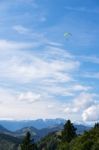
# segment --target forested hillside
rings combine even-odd
[[[78,134],[76,127],[74,124],[73,125],[69,119],[64,125],[64,127],[61,131],[60,129],[55,131],[56,130],[52,130],[52,132],[48,132],[50,133],[39,141],[37,142],[35,141],[33,136],[34,130],[36,128],[29,128],[28,132],[26,132],[26,128],[18,131],[17,134],[22,135],[20,139],[20,136],[16,138],[15,136],[10,135],[6,134],[0,133],[0,150],[99,150],[99,123],[95,124],[95,126],[88,131],[86,131],[82,134]],[[3,129],[4,133],[5,133],[4,127],[0,128]],[[16,131],[15,134],[16,136]],[[24,131],[25,129],[25,133]],[[33,130],[30,130],[31,129]]]
[[[22,141],[21,140],[17,138],[6,134],[1,134],[0,132],[0,150],[18,150],[19,149],[19,145]]]
[[[72,128],[66,123],[64,127],[64,129],[62,133],[58,132],[50,134],[40,141],[38,145],[39,145],[39,150],[99,150],[99,124],[96,124],[90,131],[86,131],[83,135],[77,135],[75,134],[75,128],[73,126],[73,124],[71,124],[72,126]],[[71,131],[71,129],[73,129],[73,127],[74,129],[74,130]]]

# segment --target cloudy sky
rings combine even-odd
[[[99,121],[99,1],[97,0],[35,0],[0,0],[0,119],[15,119],[19,120],[24,119],[51,118],[59,118],[72,119],[72,121],[88,122]],[[66,32],[71,33],[64,36]]]

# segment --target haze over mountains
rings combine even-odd
[[[0,120],[0,125],[2,125],[9,130],[13,131],[26,127],[31,127],[32,126],[38,129],[46,128],[56,126],[62,124],[66,123],[65,122],[65,119],[57,118],[55,119],[48,119],[42,120],[44,119],[30,120],[25,120],[21,121],[11,120]]]

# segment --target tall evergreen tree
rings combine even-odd
[[[99,123],[95,123],[94,128],[99,128]]]
[[[31,135],[28,131],[24,139],[22,144],[21,145],[21,150],[37,150],[37,147],[33,140],[31,140]]]
[[[65,141],[69,143],[70,141],[71,143],[71,141],[75,136],[76,138],[76,129],[73,124],[72,124],[70,120],[68,120],[64,126],[64,128],[62,132],[62,139],[64,143]]]

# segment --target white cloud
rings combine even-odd
[[[84,112],[82,111],[94,104],[96,102],[92,99],[96,96],[95,95],[90,93],[83,92],[81,93],[74,99],[73,100],[73,101],[68,104],[64,109],[64,112],[69,113],[73,113],[76,112],[74,113]]]
[[[55,106],[53,104],[49,104],[48,107],[48,109],[53,109]]]
[[[30,48],[33,46],[31,43],[27,43],[23,42],[24,43],[20,42],[17,42],[5,40],[0,40],[0,51],[7,51],[5,52],[13,50],[16,51],[14,50],[19,50],[22,49],[20,50]]]
[[[73,116],[77,118],[78,118],[78,120],[91,122],[92,121],[98,121],[99,119],[99,102],[95,100],[97,97],[97,95],[96,94],[86,93],[82,93],[71,102],[69,102],[63,106],[63,109],[67,116],[71,117]]]
[[[61,117],[60,110],[59,111],[60,102],[56,102],[51,99],[51,100],[47,97],[46,97],[47,99],[42,95],[39,94],[31,91],[22,93],[21,92],[17,92],[15,93],[14,91],[7,89],[0,89],[0,109],[1,113],[0,114],[0,118],[2,119],[6,118],[7,119],[15,119],[19,120],[26,119],[45,118],[52,118]]]
[[[67,63],[60,61],[53,61],[49,63],[50,62],[45,61],[40,58],[33,57],[32,60],[32,62],[28,64],[29,63],[25,63],[25,60],[21,60],[20,56],[19,58],[14,59],[10,60],[5,63],[6,62],[1,62],[2,66],[0,70],[1,74],[0,76],[10,78],[11,80],[11,78],[20,82],[28,82],[26,83],[33,81],[31,80],[47,78],[52,78],[56,80],[62,81],[66,81],[67,82],[71,80],[70,76],[69,76],[66,72],[71,71],[75,68],[77,63],[75,62],[65,62]],[[28,62],[28,57],[27,60]],[[65,72],[63,71],[67,71]]]
[[[5,78],[3,77],[8,78],[14,80],[18,82],[29,83],[34,80],[42,79],[47,80],[45,79],[50,79],[56,81],[63,82],[67,82],[72,81],[72,76],[71,78],[70,72],[74,72],[79,68],[80,64],[79,62],[70,58],[69,57],[67,51],[65,54],[65,50],[63,51],[65,55],[63,60],[61,56],[59,60],[59,53],[61,54],[61,49],[55,49],[56,48],[51,47],[50,51],[53,51],[53,53],[49,53],[49,51],[47,55],[46,51],[42,51],[42,54],[36,53],[36,51],[32,52],[32,51],[28,53],[24,51],[22,52],[21,48],[26,48],[27,44],[19,45],[21,44],[10,42],[4,41],[4,43],[1,47],[1,49],[5,49],[5,51],[7,47],[8,49],[12,48],[14,50],[18,49],[13,53],[17,53],[15,57],[11,51],[6,55],[10,57],[6,58],[0,61],[1,66],[0,67],[0,73],[1,71],[0,77]],[[56,50],[57,50],[57,53],[58,55],[56,55]],[[64,59],[66,58],[65,57],[69,59],[65,60]],[[55,54],[54,52],[54,48],[55,50]],[[4,60],[6,59],[6,61]]]
[[[97,56],[93,56],[95,55],[91,56],[80,56],[80,59],[82,59],[82,61],[88,62],[92,63],[99,64],[99,57]]]
[[[12,94],[11,91],[6,89],[0,88],[0,100],[1,104],[5,104],[13,103],[16,98],[16,97],[13,92]],[[3,105],[1,105],[1,106],[2,106]]]
[[[30,52],[25,51],[24,45],[21,47],[16,41],[16,43],[9,41],[4,41],[3,46],[2,46],[6,53],[6,49],[8,46],[9,52],[8,50],[7,55],[3,54],[3,50],[2,52],[0,58],[1,56],[0,63],[0,79],[7,82],[11,82],[9,83],[17,86],[17,85],[22,87],[22,84],[26,85],[31,87],[30,90],[27,87],[28,90],[16,92],[15,88],[15,93],[5,91],[1,97],[1,101],[2,105],[1,104],[0,108],[2,112],[0,116],[2,118],[13,118],[20,119],[24,118],[24,119],[29,117],[32,118],[32,116],[39,117],[40,113],[42,118],[51,117],[61,117],[62,113],[60,106],[61,106],[61,102],[54,102],[56,101],[56,97],[54,97],[58,95],[63,96],[72,96],[74,92],[70,89],[66,89],[64,85],[70,82],[74,82],[73,78],[72,73],[74,73],[79,69],[80,65],[80,63],[67,51],[60,48],[54,47],[48,47],[44,48],[47,50],[42,50],[42,54],[35,51],[28,51]],[[9,50],[13,49],[14,53]],[[76,90],[78,90],[78,87],[74,88]],[[23,111],[25,110],[30,110],[28,111]],[[21,112],[25,112],[23,113],[21,115]],[[53,101],[52,103],[50,102]],[[39,109],[40,111],[37,110]]]
[[[55,42],[49,41],[47,44],[51,46],[54,46],[59,47],[63,46],[63,44]],[[55,53],[55,50],[54,51]]]
[[[74,84],[74,86],[72,82],[75,82],[71,80],[73,79],[70,80],[72,84],[70,86],[70,82],[68,82],[64,80],[64,81],[59,82],[59,79],[58,81],[56,80],[53,81],[52,79],[52,81],[48,80],[47,81],[43,81],[43,85],[46,85],[41,88],[45,91],[47,91],[45,92],[51,95],[55,95],[54,96],[56,95],[58,96],[62,95],[60,96],[70,97],[74,97],[75,95],[75,93],[80,92],[85,92],[90,90],[92,88],[90,87],[79,85],[79,88],[78,85]],[[64,85],[60,85],[61,83],[65,84],[63,83],[66,82],[66,84]],[[57,82],[60,83],[60,84],[57,84]]]
[[[72,86],[72,90],[77,91],[87,91],[93,88],[89,86],[80,85],[82,84],[76,84]]]
[[[6,117],[19,119],[26,118],[32,118],[32,116],[39,117],[40,113],[42,118],[51,117],[65,116],[65,114],[70,117],[73,114],[82,114],[87,108],[91,107],[94,103],[93,99],[96,95],[88,93],[92,88],[92,87],[82,84],[75,80],[74,76],[80,68],[80,62],[76,60],[74,56],[70,53],[67,51],[63,49],[58,47],[57,43],[54,43],[54,46],[45,46],[44,50],[42,50],[42,53],[39,53],[34,50],[28,52],[26,51],[31,45],[32,44],[25,43],[21,43],[10,41],[5,40],[1,40],[0,46],[1,50],[5,50],[6,53],[7,51],[7,55],[3,54],[4,52],[5,51],[1,51],[0,68],[0,76],[1,80],[9,81],[14,84],[18,84],[31,85],[33,84],[33,89],[22,91],[17,93],[5,92],[3,90],[1,97],[1,104],[2,108],[0,107],[2,111],[1,115],[1,119]],[[63,96],[68,97],[66,96],[72,97],[73,99],[72,102],[68,102],[65,106],[66,107],[62,107],[62,102],[55,102],[57,96]],[[78,92],[79,93],[80,92],[79,96],[73,98],[77,93]],[[23,111],[24,113],[20,116],[18,116],[21,111]],[[25,109],[29,109],[29,112],[24,112]],[[6,108],[6,112],[3,112],[3,108],[5,110]],[[42,111],[42,113],[39,112],[41,111],[37,111],[38,109]],[[13,114],[11,112],[15,111]],[[13,52],[14,49],[14,54]],[[11,106],[11,111],[10,109]]]
[[[36,94],[32,92],[24,92],[26,93],[21,93],[18,98],[18,100],[22,101],[20,102],[25,102],[30,103],[35,102],[41,99],[41,95],[40,94]]]
[[[71,77],[71,73],[75,73],[78,69],[80,65],[80,63],[72,57],[69,56],[67,52],[63,51],[64,53],[64,57],[59,59],[60,49],[59,50],[59,51],[54,50],[56,51],[48,52],[42,51],[42,54],[39,55],[39,54],[35,52],[31,52],[27,54],[25,51],[20,53],[20,51],[19,50],[16,56],[17,57],[11,57],[10,59],[6,59],[6,62],[1,59],[0,62],[0,78],[13,81],[15,83],[26,83],[27,85],[31,84],[35,84],[35,91],[20,92],[15,94],[11,94],[4,93],[1,97],[2,106],[1,110],[2,110],[1,116],[2,118],[6,117],[19,119],[26,118],[32,118],[32,116],[39,117],[40,113],[42,118],[54,117],[65,116],[64,114],[68,115],[69,114],[82,112],[89,107],[94,103],[93,100],[94,94],[87,93],[81,91],[88,91],[92,88],[91,87],[79,84],[75,82],[72,75]],[[66,104],[64,108],[62,106],[62,102],[58,102],[54,103],[57,95],[62,96],[74,96],[75,92],[83,92],[71,102]],[[24,112],[25,109],[29,109],[29,112]],[[6,112],[3,112],[3,108],[5,110],[6,108]],[[19,115],[22,110],[23,114]],[[63,85],[67,83],[67,87]],[[53,103],[49,102],[52,101],[53,99]],[[36,111],[39,109],[41,111]],[[65,61],[65,57],[67,58]],[[24,102],[24,106],[22,106],[23,104]],[[12,108],[10,111],[10,107]],[[64,109],[64,113],[63,111],[62,109]],[[16,111],[13,113],[11,112]],[[42,111],[42,113],[39,112]]]
[[[15,25],[13,28],[15,31],[21,34],[30,34],[31,32],[29,29],[20,25]]]
[[[93,105],[84,110],[83,114],[82,115],[83,120],[86,121],[99,121],[99,104],[97,105]]]
[[[55,58],[64,60],[65,61],[69,59],[71,60],[75,60],[75,56],[71,54],[68,50],[60,48],[58,47],[62,45],[59,43],[48,41],[48,45],[52,45],[51,46],[47,46],[46,49],[49,56],[51,55],[56,57]],[[80,65],[80,64],[79,63],[79,65]]]
[[[78,109],[76,110],[84,109],[88,107],[93,104],[93,98],[96,96],[94,94],[88,93],[81,93],[78,97],[74,99],[74,106]]]
[[[88,73],[84,73],[84,77],[87,78],[99,79],[99,72],[86,72]]]

